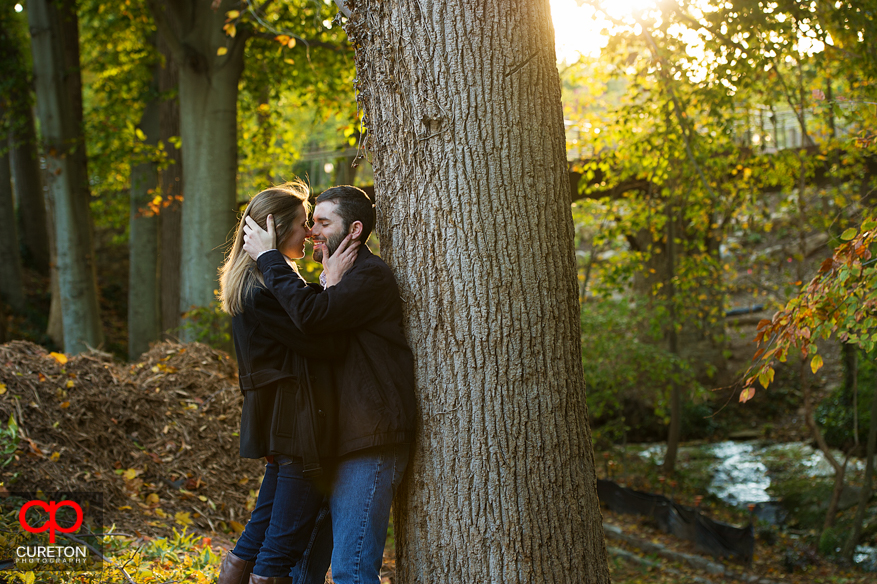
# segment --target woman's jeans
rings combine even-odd
[[[256,561],[253,571],[256,575],[270,577],[284,577],[289,575],[291,567],[299,561],[310,543],[316,520],[325,496],[324,490],[320,488],[317,482],[304,477],[302,462],[277,455],[275,462],[267,463],[257,502],[245,529],[232,552],[237,556],[248,561]]]
[[[337,584],[378,584],[393,497],[408,463],[409,444],[399,444],[366,449],[349,454],[340,459],[333,477],[329,499],[330,517],[325,517],[325,512],[321,513],[305,558],[291,571],[295,584],[323,584],[331,559],[333,581]]]

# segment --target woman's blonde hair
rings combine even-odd
[[[233,316],[243,311],[244,300],[257,285],[264,285],[263,278],[255,263],[243,250],[244,225],[247,217],[252,217],[262,229],[267,229],[267,215],[273,215],[276,235],[275,242],[278,250],[291,233],[296,223],[302,220],[302,213],[306,217],[310,211],[308,186],[302,181],[297,179],[290,182],[269,188],[259,193],[252,198],[242,216],[224,263],[220,269],[220,297],[222,310]]]

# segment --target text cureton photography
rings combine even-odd
[[[13,557],[17,569],[31,569],[69,571],[77,571],[101,569],[102,552],[102,539],[103,497],[101,493],[16,493],[9,493],[0,500],[5,516],[13,515],[17,521],[12,525],[11,535],[1,542],[3,557]]]

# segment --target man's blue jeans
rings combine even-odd
[[[331,560],[333,581],[337,584],[378,584],[393,497],[408,463],[409,444],[399,444],[361,450],[341,458],[333,477],[329,499],[329,517],[322,517],[313,534],[305,559],[294,568],[292,573],[295,584],[323,584]]]
[[[281,577],[290,575],[290,567],[299,562],[312,539],[312,533],[326,493],[316,482],[303,477],[303,462],[277,456],[278,462],[266,463],[266,469],[255,508],[248,523],[233,551],[236,556],[247,561],[256,561],[253,571],[255,575]]]

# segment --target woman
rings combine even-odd
[[[320,482],[321,462],[334,456],[335,398],[331,371],[325,357],[337,355],[343,349],[334,338],[308,339],[295,327],[283,308],[266,288],[256,264],[242,249],[246,217],[251,217],[264,229],[269,215],[273,216],[277,247],[295,270],[294,260],[303,258],[308,234],[308,189],[302,182],[296,181],[262,191],[251,200],[241,219],[234,241],[220,273],[222,309],[233,316],[232,328],[239,367],[240,386],[244,396],[240,436],[241,457],[268,459],[256,506],[234,550],[228,553],[222,565],[218,584],[291,584],[290,569],[301,557],[306,548],[326,490]],[[355,246],[337,253],[323,264],[327,280],[336,283],[356,258]]]

